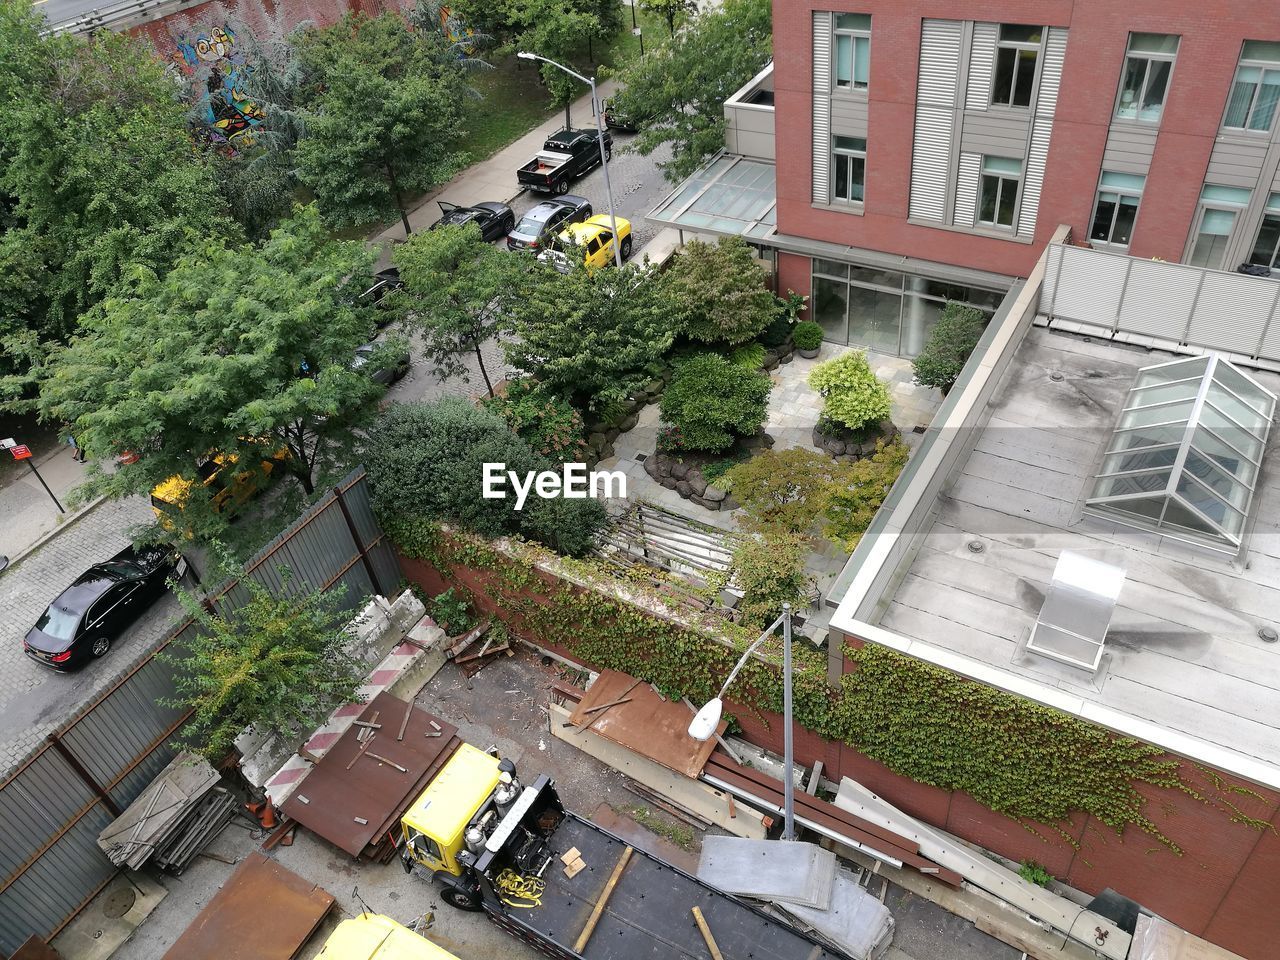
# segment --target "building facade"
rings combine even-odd
[[[1264,3],[1026,0],[946,0],[907,4],[885,0],[774,0],[774,65],[769,82],[774,142],[768,159],[776,163],[776,233],[765,242],[776,250],[780,286],[810,295],[810,311],[832,340],[905,355],[918,353],[945,299],[961,299],[991,311],[1012,278],[1027,276],[1056,227],[1069,224],[1077,242],[1120,253],[1227,270],[1248,262],[1270,268],[1280,260],[1280,8]],[[730,116],[731,148],[752,138],[736,134],[743,111],[735,104]]]

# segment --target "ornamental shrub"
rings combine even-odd
[[[877,441],[877,453],[849,465],[846,472],[841,474],[841,482],[830,490],[830,496],[824,507],[826,520],[824,534],[828,540],[850,551],[855,548],[908,461],[909,450],[899,437],[886,444],[883,440]]]
[[[664,277],[667,289],[678,309],[680,330],[692,339],[708,343],[740,344],[757,337],[778,314],[778,300],[765,286],[765,275],[748,244],[740,238],[722,238],[716,245],[690,239],[681,254],[674,258]]]
[[[955,383],[970,355],[979,342],[987,322],[985,315],[976,308],[954,302],[948,302],[921,353],[913,360],[914,378],[919,384],[939,388],[945,396]]]
[[[805,321],[796,325],[792,338],[796,349],[811,350],[819,349],[823,341],[823,331],[820,325],[811,321]]]
[[[729,449],[739,437],[755,434],[764,422],[767,414],[767,403],[772,384],[767,376],[757,371],[734,365],[721,356],[709,353],[699,355],[677,364],[673,376],[662,397],[660,407],[662,419],[669,428],[662,435],[665,449],[718,452]]]
[[[781,614],[784,601],[791,603],[794,611],[805,605],[810,584],[804,565],[810,546],[805,538],[795,533],[773,532],[766,536],[752,536],[744,538],[735,550],[731,563],[731,581],[744,594],[738,608],[741,623],[754,629],[764,629]]]
[[[889,417],[891,410],[891,400],[887,387],[871,370],[865,353],[861,351],[850,351],[817,365],[809,374],[808,382],[824,399],[823,416],[854,431],[858,431]]]
[[[508,384],[505,395],[485,399],[485,404],[504,418],[513,431],[529,444],[535,453],[545,456],[558,463],[583,461],[586,449],[583,418],[566,399],[554,395],[531,378],[525,377]]]
[[[785,314],[778,314],[765,328],[758,337],[759,342],[764,346],[771,349],[783,345],[792,335],[794,324]]]
[[[742,506],[746,528],[758,531],[780,531],[799,534],[807,533],[827,509],[837,490],[853,482],[853,464],[842,463],[826,455],[803,448],[762,451],[748,461],[731,468],[728,474],[734,497]]]

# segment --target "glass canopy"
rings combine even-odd
[[[1173,361],[1141,369],[1129,394],[1086,506],[1090,511],[1124,523],[1234,552],[1241,545],[1277,397],[1223,358],[1211,355]]]
[[[705,166],[694,173],[647,215],[649,221],[676,228],[762,239],[773,233],[776,226],[776,188],[774,163],[721,153]]]

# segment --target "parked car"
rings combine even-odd
[[[603,118],[607,127],[612,130],[628,133],[636,133],[640,124],[651,119],[651,115],[642,116],[635,113],[623,110],[618,108],[615,100],[607,99],[603,102]]]
[[[538,248],[569,224],[581,222],[591,217],[593,210],[591,203],[585,198],[573,195],[565,195],[540,202],[525,214],[507,238],[508,249],[514,250]]]
[[[384,343],[380,341],[374,341],[358,347],[351,366],[355,371],[368,367],[368,374],[376,383],[388,385],[396,382],[405,376],[411,367],[411,357],[408,349],[397,355],[382,358],[382,362],[373,366],[375,356],[382,350]]]
[[[614,263],[613,230],[609,214],[594,215],[584,222],[571,224],[557,236],[554,243],[546,250],[539,254],[539,260],[550,263],[563,273],[570,269],[569,250],[580,250],[585,268],[592,270]],[[629,259],[632,250],[631,225],[629,220],[617,216],[617,229],[620,239],[620,251],[623,261]]]
[[[598,132],[593,130],[566,129],[545,141],[543,148],[534,158],[518,169],[517,178],[520,185],[539,192],[563,194],[568,192],[570,182],[601,163]],[[607,131],[604,135],[605,161],[611,160],[612,137]]]
[[[443,226],[463,226],[470,223],[474,223],[479,226],[484,241],[493,241],[509,233],[515,224],[514,214],[510,207],[503,203],[487,201],[464,207],[447,201],[438,200],[437,204],[442,209],[442,217],[429,228],[433,230]]]
[[[400,279],[398,268],[391,266],[374,273],[372,285],[361,293],[358,299],[362,306],[372,305],[380,308],[386,308],[392,302],[387,300],[388,295],[403,288],[403,283]],[[377,316],[377,325],[381,327],[392,321],[396,315],[394,310],[381,310]]]
[[[173,529],[174,519],[185,507],[197,482],[209,490],[213,511],[234,515],[251,499],[263,491],[270,482],[275,467],[288,459],[288,450],[283,447],[273,451],[265,446],[258,469],[237,468],[238,458],[236,454],[215,453],[199,460],[196,465],[196,482],[176,475],[156,485],[152,490],[151,499],[153,513],[166,529]]]
[[[138,549],[128,547],[106,561],[92,566],[82,574],[49,605],[24,638],[24,652],[35,661],[59,670],[70,670],[105,655],[127,627],[165,591],[170,578],[180,578],[187,570],[187,561],[169,547],[152,546]]]

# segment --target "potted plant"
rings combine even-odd
[[[804,358],[812,359],[817,357],[820,351],[823,340],[823,331],[819,324],[811,321],[805,321],[797,324],[794,329],[792,337],[793,342],[800,356]]]

